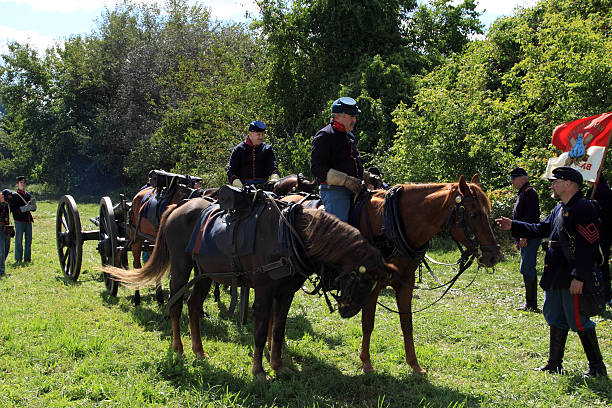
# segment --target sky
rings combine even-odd
[[[118,0],[0,0],[0,54],[7,52],[7,41],[14,41],[30,44],[42,53],[49,46],[62,41],[72,35],[91,33],[97,26],[96,21],[106,7],[113,9]],[[239,22],[245,21],[245,15],[248,11],[253,15],[258,15],[258,10],[254,0],[201,0],[201,3],[210,8],[214,19]],[[535,5],[538,0],[477,0],[479,4],[477,10],[484,13],[480,19],[487,27],[500,16],[511,15],[516,6],[529,7]],[[148,3],[155,2],[163,4],[164,0],[143,0]]]

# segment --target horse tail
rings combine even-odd
[[[160,223],[153,252],[150,258],[142,268],[138,269],[127,270],[111,266],[103,266],[102,271],[111,275],[118,281],[126,286],[135,287],[149,286],[160,280],[167,275],[170,263],[170,253],[167,241],[166,226],[167,219],[172,212],[177,208],[177,204],[170,204],[163,214]]]

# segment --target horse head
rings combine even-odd
[[[381,256],[375,256],[357,267],[343,267],[336,279],[336,285],[339,289],[339,296],[335,296],[338,303],[338,312],[342,318],[349,318],[361,311],[366,302],[368,297],[374,290],[378,282],[388,278],[390,274],[397,273],[397,268],[393,265],[384,263]]]
[[[476,255],[479,264],[488,267],[493,266],[501,260],[502,256],[499,245],[493,233],[489,220],[491,209],[490,201],[479,185],[479,179],[476,173],[468,185],[463,175],[461,175],[455,192],[453,208],[449,216],[448,227],[453,238],[466,246],[468,254]]]
[[[359,312],[374,289],[377,283],[389,278],[390,268],[396,268],[384,263],[380,251],[370,244],[357,229],[334,216],[322,211],[311,209],[303,209],[299,206],[301,215],[296,218],[296,225],[301,233],[304,243],[306,256],[311,258],[317,264],[325,266],[319,275],[323,284],[323,291],[330,290],[336,291],[331,295],[337,300],[339,313],[343,317],[351,317]]]

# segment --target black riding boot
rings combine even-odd
[[[546,371],[552,374],[563,374],[562,362],[564,354],[565,345],[568,333],[568,331],[554,326],[550,326],[549,358],[547,364],[539,369],[541,371]]]
[[[524,306],[517,308],[517,310],[530,311],[539,312],[539,309],[537,307],[537,277],[530,277],[523,275],[523,279],[525,287],[525,302]]]
[[[578,331],[578,334],[582,344],[589,363],[589,370],[582,376],[586,377],[607,376],[607,372],[598,343],[598,341],[595,329],[590,330]]]
[[[532,311],[539,312],[537,305],[537,290],[538,286],[537,281],[537,277],[530,277],[526,279],[526,285],[530,288],[528,292],[527,303],[528,309]]]

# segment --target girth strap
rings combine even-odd
[[[429,242],[420,248],[416,249],[411,246],[406,239],[400,215],[398,203],[401,186],[395,186],[387,191],[385,195],[385,202],[383,208],[383,236],[391,245],[393,249],[390,254],[385,254],[385,258],[408,255],[419,263],[422,261],[429,246]]]

